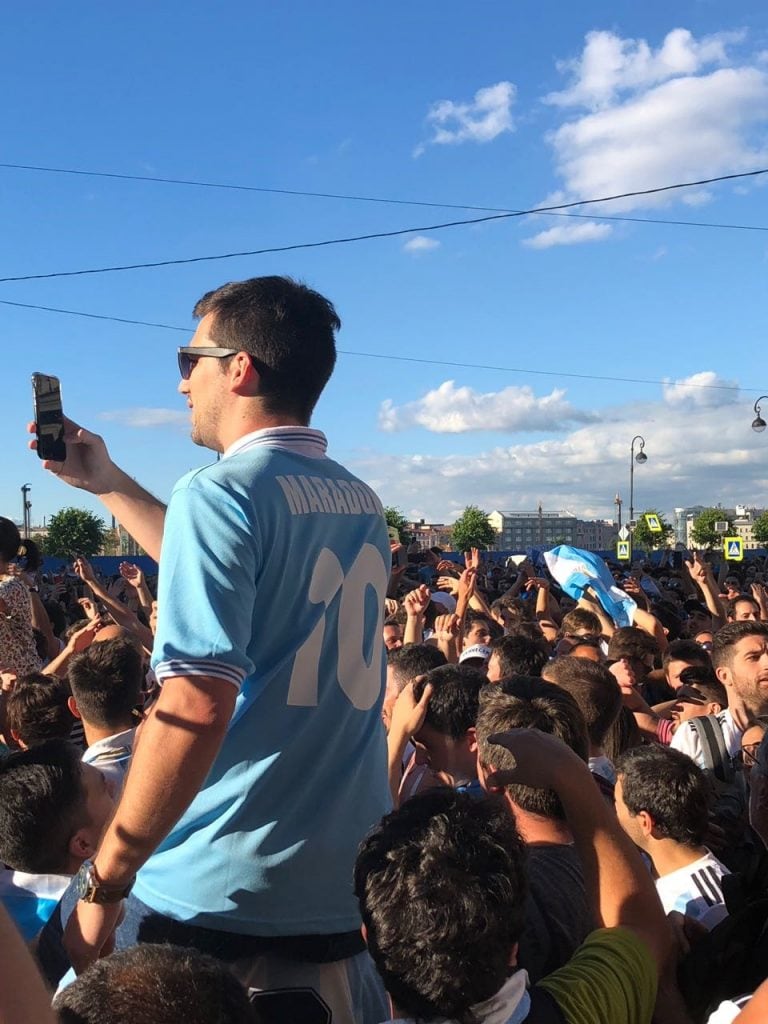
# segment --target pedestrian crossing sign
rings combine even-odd
[[[652,533],[663,533],[661,524],[658,515],[650,513],[644,515],[649,531]]]
[[[621,561],[631,561],[631,546],[629,540],[617,540],[617,559]]]
[[[727,561],[743,561],[743,540],[739,537],[725,537],[723,542],[724,552],[724,556]]]

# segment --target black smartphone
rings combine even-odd
[[[66,458],[66,445],[64,439],[64,427],[60,383],[57,377],[34,372],[32,376],[34,415],[37,438],[37,454],[40,459],[64,462]]]

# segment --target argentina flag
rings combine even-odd
[[[613,620],[618,628],[632,625],[635,610],[637,606],[633,599],[617,586],[604,560],[594,553],[582,550],[566,545],[560,545],[543,554],[550,573],[566,594],[575,600],[579,599],[589,586],[607,615]]]

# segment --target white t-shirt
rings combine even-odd
[[[708,850],[705,855],[688,865],[661,877],[656,882],[656,887],[665,912],[678,911],[696,920],[709,930],[727,915],[722,892],[721,877],[731,872]]]
[[[692,721],[682,722],[671,739],[670,747],[686,754],[693,759],[699,767],[705,768],[705,763],[698,731]],[[727,709],[715,716],[723,734],[726,749],[731,757],[735,757],[740,752],[742,732],[735,723],[730,711]]]

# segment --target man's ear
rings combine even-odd
[[[91,831],[87,828],[80,829],[70,838],[68,848],[70,855],[80,861],[94,858],[97,848],[97,844]]]
[[[67,705],[70,712],[74,717],[80,720],[83,718],[79,711],[76,700],[73,696],[69,696],[67,700]]]
[[[707,713],[710,715],[715,715],[719,714],[723,711],[723,707],[717,702],[713,701],[708,703],[707,707],[708,709]]]
[[[715,673],[719,681],[725,686],[729,687],[731,684],[731,671],[728,665],[721,665],[715,669]]]
[[[473,753],[477,753],[478,748],[476,732],[476,728],[473,726],[467,730],[465,737],[468,746],[468,750]]]
[[[654,834],[656,826],[652,817],[646,810],[641,810],[635,815],[635,819],[642,833],[645,838],[657,838]]]
[[[11,737],[16,745],[22,750],[28,749],[27,745],[22,741],[18,732],[11,729],[10,732]]]

